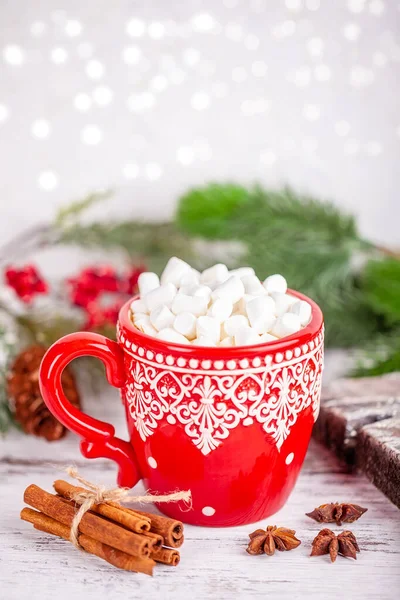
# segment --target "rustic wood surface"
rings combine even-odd
[[[2,494],[2,508],[0,512],[0,598],[6,600],[18,599],[63,600],[75,599],[96,600],[107,597],[117,600],[145,597],[176,600],[181,598],[222,600],[230,598],[335,599],[339,598],[392,600],[399,597],[400,575],[400,512],[365,477],[348,474],[327,450],[312,442],[303,469],[293,493],[284,508],[268,520],[269,524],[283,525],[295,529],[302,543],[297,550],[272,556],[250,556],[246,554],[247,536],[258,525],[221,529],[187,527],[180,565],[176,569],[158,564],[153,578],[133,573],[121,572],[95,557],[81,554],[65,541],[34,530],[32,526],[19,520],[23,491],[27,485],[34,482],[50,491],[53,480],[60,477],[59,468],[72,463],[78,466],[85,477],[109,485],[115,485],[115,466],[105,461],[86,461],[80,456],[76,439],[71,434],[60,443],[51,444],[13,432],[0,442],[0,478]],[[370,510],[351,527],[357,537],[361,550],[357,562],[339,557],[334,565],[327,556],[310,558],[310,543],[322,526],[304,516],[305,512],[324,502],[343,500],[357,502]],[[86,409],[96,416],[113,421],[119,433],[124,434],[123,417],[116,392],[110,390],[101,398],[84,400]],[[326,381],[343,372],[343,362],[340,355],[329,354]],[[137,491],[144,489],[139,485]]]

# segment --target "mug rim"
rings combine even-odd
[[[234,357],[245,353],[250,355],[265,352],[276,352],[287,349],[288,346],[293,347],[306,343],[317,335],[323,327],[323,314],[317,303],[303,294],[288,288],[287,292],[300,300],[304,300],[310,304],[312,309],[311,319],[308,325],[301,329],[300,331],[275,341],[270,341],[259,344],[229,347],[220,347],[196,346],[164,341],[146,334],[135,328],[129,316],[129,312],[132,301],[140,298],[140,294],[135,295],[122,306],[119,312],[117,328],[123,328],[125,334],[129,333],[132,338],[139,344],[143,346],[165,351],[178,352],[186,355],[191,354],[212,356],[221,355],[228,355]]]

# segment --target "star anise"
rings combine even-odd
[[[359,519],[368,509],[355,504],[345,503],[331,503],[327,504],[324,504],[316,508],[311,512],[305,514],[308,516],[318,522],[331,523],[335,523],[340,526],[344,523],[351,523]]]
[[[311,556],[317,556],[324,555],[329,553],[332,562],[335,562],[337,555],[339,554],[345,557],[350,557],[356,559],[356,553],[360,551],[354,534],[350,531],[344,531],[336,536],[334,532],[328,529],[322,529],[312,542],[312,547]]]
[[[265,530],[259,529],[250,534],[249,535],[250,541],[246,551],[252,555],[256,555],[265,553],[270,556],[274,554],[275,550],[284,551],[292,550],[301,544],[301,541],[295,537],[295,531],[284,527],[268,526]]]

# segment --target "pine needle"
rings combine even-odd
[[[369,261],[365,268],[361,278],[362,286],[369,303],[376,313],[383,315],[388,324],[394,324],[400,322],[400,261],[393,258],[389,258],[382,260],[373,260]]]
[[[81,216],[81,214],[95,204],[108,198],[112,195],[112,190],[101,190],[90,194],[84,198],[71,203],[65,207],[60,208],[55,217],[54,226],[58,228],[67,226],[71,226],[76,219]]]
[[[181,229],[194,235],[206,234],[209,238],[239,240],[244,243],[245,251],[239,259],[241,264],[248,264],[255,269],[259,277],[263,278],[272,273],[284,273],[291,288],[301,291],[319,303],[325,315],[327,341],[330,345],[353,346],[370,339],[377,329],[377,318],[360,293],[352,259],[355,253],[368,251],[372,246],[359,237],[354,217],[344,214],[332,204],[309,197],[296,195],[292,190],[270,191],[258,187],[244,195],[243,188],[227,186],[229,194],[225,192],[223,186],[212,185],[190,192],[181,199],[177,212],[177,223]],[[204,205],[212,216],[201,221]]]
[[[60,243],[75,244],[86,247],[100,247],[106,250],[122,250],[130,260],[144,263],[147,268],[157,271],[162,269],[171,255],[176,255],[189,261],[194,259],[191,241],[188,236],[178,231],[174,223],[152,223],[128,220],[123,222],[95,223],[87,225],[78,225],[61,232]]]
[[[352,376],[357,377],[362,377],[377,376],[397,371],[400,371],[400,329],[398,328],[386,335],[379,335],[370,343],[359,359],[356,369],[353,371]]]
[[[344,213],[331,203],[318,200],[312,197],[297,194],[289,188],[273,191],[257,187],[249,190],[237,184],[214,184],[188,191],[179,201],[174,222],[153,223],[130,220],[121,222],[81,224],[61,229],[60,242],[90,247],[98,247],[107,250],[122,250],[129,259],[143,262],[148,269],[160,272],[171,255],[179,256],[199,268],[204,268],[215,262],[227,262],[231,268],[247,264],[253,267],[261,279],[276,271],[284,274],[291,288],[301,291],[315,300],[322,308],[325,318],[327,344],[338,346],[358,346],[374,337],[382,324],[381,313],[376,304],[364,290],[366,283],[355,268],[355,256],[368,257],[374,247],[359,236],[354,217]]]
[[[9,333],[2,324],[0,327],[0,434],[3,435],[12,427],[18,428],[18,426],[14,419],[9,402],[7,391],[7,379],[8,367],[16,352],[16,343],[15,336]]]

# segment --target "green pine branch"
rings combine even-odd
[[[238,186],[209,185],[205,188],[191,191],[181,199],[177,212],[178,227],[183,231],[213,239],[234,239],[242,242],[245,250],[238,263],[252,265],[261,279],[274,272],[284,273],[291,288],[300,290],[320,304],[325,316],[327,341],[330,345],[349,346],[360,344],[375,334],[379,325],[379,319],[368,305],[359,288],[357,273],[354,273],[353,260],[355,255],[369,252],[373,246],[362,239],[358,233],[354,217],[344,214],[332,204],[309,197],[296,195],[292,190],[270,191],[258,187],[249,192]]]
[[[189,234],[210,239],[217,239],[222,240],[237,237],[237,232],[232,230],[232,225],[237,224],[238,217],[243,219],[243,208],[247,212],[248,204],[251,198],[251,193],[245,188],[239,185],[229,183],[223,184],[211,183],[205,187],[192,189],[179,200],[176,215],[176,222],[179,228]]]
[[[76,244],[87,248],[100,247],[105,250],[122,250],[130,260],[144,263],[148,267],[160,273],[170,255],[177,255],[189,261],[195,258],[191,241],[188,236],[178,231],[174,223],[152,223],[130,220],[121,222],[97,222],[86,225],[78,225],[61,231],[59,241],[66,244]]]
[[[0,368],[0,435],[4,435],[11,427],[16,425],[15,423],[9,403],[7,393],[7,365],[3,364]]]
[[[56,229],[70,227],[77,223],[77,219],[90,208],[99,202],[107,199],[112,196],[112,190],[102,190],[89,194],[84,198],[73,202],[59,209],[54,220],[54,225]]]
[[[400,260],[393,258],[388,258],[384,260],[373,260],[369,261],[364,270],[361,279],[362,285],[366,295],[368,302],[375,312],[383,316],[389,325],[395,324],[400,322]]]
[[[171,255],[178,255],[200,269],[216,262],[227,262],[231,268],[247,264],[254,267],[260,279],[274,272],[284,273],[291,288],[300,290],[314,299],[324,312],[328,344],[336,346],[359,346],[374,338],[379,330],[389,331],[391,326],[389,315],[394,306],[384,307],[385,297],[376,288],[383,284],[389,275],[387,266],[369,266],[362,272],[355,266],[367,261],[375,252],[375,247],[360,236],[353,216],[345,214],[331,203],[296,193],[288,188],[276,191],[267,190],[257,187],[250,189],[232,183],[224,184],[213,184],[191,190],[179,200],[175,218],[172,222],[154,223],[133,220],[107,223],[97,222],[86,225],[76,223],[70,227],[60,226],[59,242],[113,250],[121,250],[132,260],[143,262],[150,269],[160,272]],[[399,297],[396,287],[394,296]],[[380,269],[378,275],[373,269]]]
[[[15,336],[10,334],[3,325],[0,325],[0,435],[4,434],[12,427],[18,427],[13,417],[7,394],[7,377],[9,364],[16,352],[16,341]]]
[[[386,335],[378,335],[367,347],[359,358],[358,363],[352,374],[355,377],[377,376],[397,371],[400,371],[400,327],[398,327]]]

